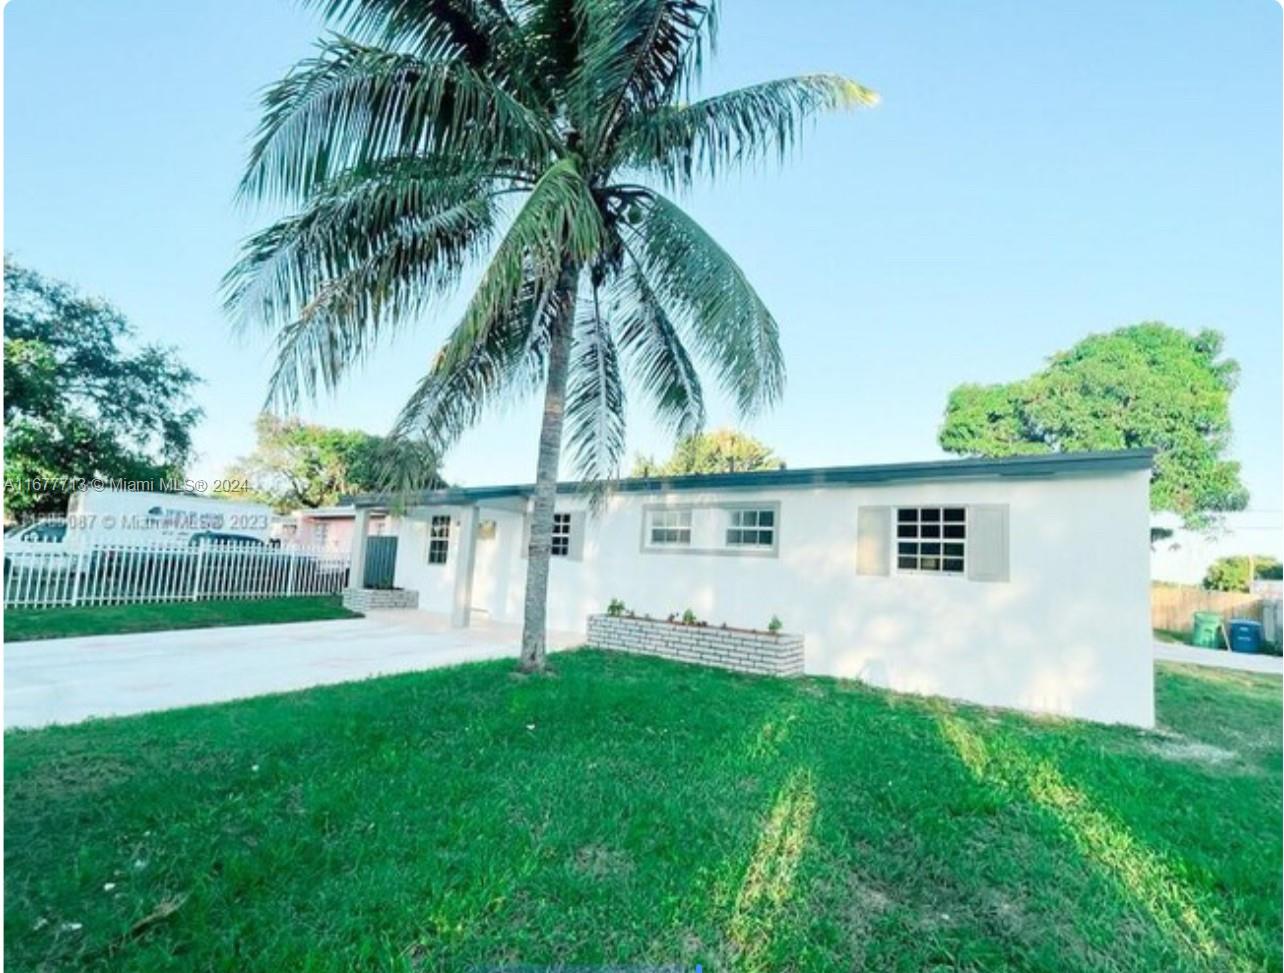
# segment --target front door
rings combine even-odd
[[[398,536],[392,536],[371,536],[367,538],[367,548],[363,584],[364,588],[392,589],[394,580]]]

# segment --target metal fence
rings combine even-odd
[[[221,545],[204,542],[199,545],[91,545],[78,550],[16,553],[5,557],[3,605],[6,609],[240,598],[259,598],[335,594],[347,585],[349,556],[318,548],[251,545]]]

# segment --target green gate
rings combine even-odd
[[[363,588],[388,589],[393,587],[395,572],[397,536],[372,536],[367,538],[366,559],[364,571]]]

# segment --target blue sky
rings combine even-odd
[[[1258,512],[1281,509],[1281,8],[1268,1],[895,2],[730,0],[724,4],[720,52],[706,79],[709,90],[820,69],[846,73],[883,94],[880,108],[822,120],[794,161],[693,193],[683,201],[740,261],[781,323],[790,381],[783,404],[748,427],[796,466],[925,459],[940,455],[935,438],[947,393],[958,382],[1014,380],[1088,333],[1149,319],[1222,330],[1244,374],[1234,400],[1235,446]],[[218,307],[217,286],[241,239],[264,219],[231,202],[262,87],[307,53],[321,26],[314,14],[287,0],[14,0],[5,7],[5,249],[24,263],[114,301],[147,339],[173,344],[206,381],[198,395],[207,417],[196,434],[198,475],[211,476],[252,446],[252,420],[262,403],[269,367],[269,341],[259,334],[236,340]],[[386,348],[335,395],[303,410],[317,421],[384,432],[460,308],[455,300]],[[533,473],[538,419],[530,401],[483,423],[448,457],[447,476],[461,483],[526,481]],[[631,448],[664,454],[668,445],[639,407],[632,411]],[[733,421],[724,403],[714,404],[713,424]]]

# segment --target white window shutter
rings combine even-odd
[[[891,548],[891,508],[887,506],[863,506],[858,508],[857,529],[857,573],[861,575],[878,575],[885,576],[890,574]]]
[[[996,582],[1006,582],[1010,580],[1009,561],[1009,506],[1005,504],[969,506],[967,510],[967,533],[966,542],[967,576],[971,581]]]
[[[579,511],[570,513],[569,528],[570,532],[568,552],[567,556],[568,560],[579,561],[583,560],[583,555],[586,521],[585,512]]]

